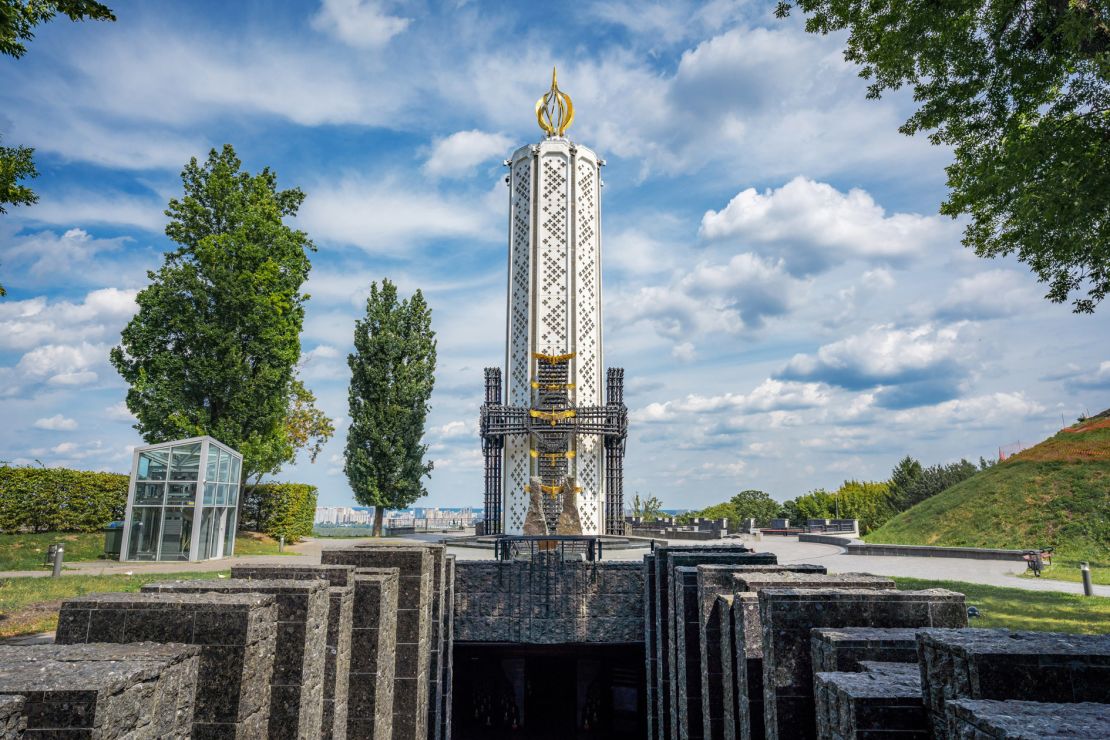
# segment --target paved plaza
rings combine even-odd
[[[863,572],[877,575],[958,581],[1036,591],[1082,592],[1082,584],[1056,580],[1017,577],[1026,569],[1024,563],[1015,561],[891,556],[870,556],[848,555],[840,548],[832,545],[799,542],[796,537],[765,537],[761,540],[747,536],[742,539],[714,540],[697,544],[713,545],[741,543],[758,551],[774,553],[781,564],[816,563],[825,566],[829,573]],[[191,562],[122,563],[110,561],[68,562],[66,574],[106,575],[128,573],[155,573],[216,571],[244,565],[288,565],[318,563],[321,551],[348,547],[360,540],[320,539],[309,540],[287,548],[297,554],[276,556],[239,556],[222,560]],[[460,547],[449,544],[457,535],[428,534],[407,538],[412,541],[445,542],[448,546],[447,552],[461,561],[493,560],[493,548]],[[611,561],[640,561],[650,551],[646,548],[605,550],[604,559]],[[49,576],[49,570],[0,572],[0,577]],[[1110,597],[1110,586],[1095,585],[1095,595]],[[657,544],[683,545],[682,540],[656,540]],[[406,540],[398,538],[389,541],[401,543]]]

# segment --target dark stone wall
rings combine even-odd
[[[0,696],[0,738],[21,738],[27,726],[27,719],[23,714],[25,699],[23,695],[13,694]]]
[[[659,627],[656,643],[659,659],[660,694],[663,701],[656,701],[655,705],[662,714],[657,724],[663,738],[680,737],[682,732],[688,732],[693,720],[684,708],[680,709],[680,701],[685,701],[679,691],[680,681],[688,692],[691,679],[699,674],[700,656],[696,658],[691,672],[677,661],[679,624],[683,625],[683,645],[686,641],[686,625],[690,626],[690,645],[698,645],[697,588],[696,576],[686,580],[678,590],[675,586],[675,569],[679,567],[694,568],[699,565],[776,565],[778,559],[771,553],[753,553],[742,546],[687,548],[656,548],[657,623]],[[696,678],[697,687],[692,690],[700,698],[700,678]],[[700,709],[696,721],[696,733],[700,737]],[[676,609],[676,598],[681,599],[682,609]],[[681,710],[684,720],[680,725],[678,718]]]
[[[463,561],[455,564],[455,599],[453,621],[455,642],[511,642],[545,644],[574,643],[641,643],[644,638],[643,608],[644,574],[641,564],[620,562],[562,562],[547,558],[526,562]]]

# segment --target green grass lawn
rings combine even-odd
[[[104,534],[100,532],[90,533],[70,533],[48,532],[31,534],[0,534],[0,571],[33,570],[48,570],[51,566],[44,564],[45,553],[52,543],[65,542],[65,562],[94,561],[103,557]],[[261,555],[296,554],[287,547],[285,553],[278,553],[278,541],[264,534],[252,532],[238,532],[236,538],[235,555]]]
[[[965,594],[967,606],[976,606],[982,616],[969,622],[972,627],[1004,627],[1017,630],[1026,630],[1083,633],[1110,633],[1110,598],[1092,597],[1056,592],[1044,592],[950,581],[940,581],[895,577],[899,589],[945,588]]]
[[[149,573],[130,576],[124,575],[91,576],[87,575],[67,575],[56,578],[46,577],[25,577],[4,579],[0,580],[0,638],[36,633],[55,629],[57,622],[57,612],[63,600],[83,594],[110,592],[137,592],[146,583],[159,581],[193,579],[213,579],[218,577],[219,572],[184,572],[180,573]]]

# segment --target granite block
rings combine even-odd
[[[924,740],[929,737],[928,723],[921,694],[921,679],[916,664],[870,662],[868,672],[815,672],[814,685],[817,737],[823,740],[850,740],[891,735],[908,740]]]
[[[148,632],[147,625],[152,622],[174,623],[181,632],[170,636],[173,642],[201,646],[193,721],[193,736],[230,737],[258,737],[251,728],[266,727],[269,719],[269,681],[274,664],[278,607],[274,596],[255,593],[147,593],[96,594],[68,599],[63,604],[55,642],[66,645],[113,642],[126,643],[140,642],[138,637]],[[182,614],[192,615],[192,620],[186,623],[177,618]]]
[[[43,737],[82,737],[102,739],[189,738],[193,727],[200,647],[190,645],[137,643],[125,645],[113,644],[0,646],[0,728],[4,733],[0,737]]]
[[[835,629],[814,629],[811,635],[812,664],[814,671],[831,672],[855,672],[860,670],[859,661],[876,661],[900,663],[917,663],[917,628],[889,628],[851,627]]]
[[[736,729],[727,723],[725,704],[735,704],[731,667],[726,677],[724,663],[732,660],[731,641],[727,643],[728,653],[722,652],[720,617],[716,612],[719,595],[733,593],[738,579],[763,575],[773,578],[776,574],[787,573],[824,577],[826,570],[824,566],[803,564],[786,566],[771,565],[702,564],[697,566],[697,614],[700,632],[698,641],[700,661],[702,735],[713,740],[722,740],[727,735],[732,735]]]
[[[671,687],[673,634],[670,603],[672,590],[670,572],[673,558],[686,554],[693,555],[693,560],[685,559],[683,565],[720,562],[722,557],[738,554],[756,555],[743,561],[750,564],[776,564],[778,559],[771,553],[756,554],[744,546],[703,546],[675,545],[655,548],[651,563],[654,570],[653,585],[654,601],[654,614],[651,620],[656,627],[653,643],[646,647],[655,660],[656,694],[648,709],[652,712],[651,724],[655,727],[655,737],[668,740],[672,737],[673,712]]]
[[[953,740],[1040,740],[1044,738],[1066,738],[1078,740],[1104,740],[1110,736],[1110,708],[1107,704],[1089,702],[1073,703],[1049,703],[1013,700],[1002,701],[994,700],[952,699],[946,705],[947,737]]]
[[[267,732],[271,740],[301,737],[318,737],[322,734],[323,690],[327,644],[328,611],[330,607],[329,582],[322,579],[304,580],[233,578],[217,580],[188,580],[151,583],[143,586],[143,593],[185,594],[192,593],[218,593],[231,594],[254,593],[273,595],[277,608],[275,655],[270,681],[270,719]]]
[[[394,692],[394,680],[397,664],[398,568],[359,568],[354,577],[354,626],[351,632],[351,653],[349,677],[347,715],[347,735],[352,738],[372,738],[376,740],[387,740],[393,736]]]

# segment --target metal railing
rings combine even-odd
[[[531,561],[541,558],[552,558],[563,562],[574,561],[597,562],[603,558],[603,545],[600,537],[567,535],[503,535],[496,538],[494,542],[495,559],[501,561]]]

